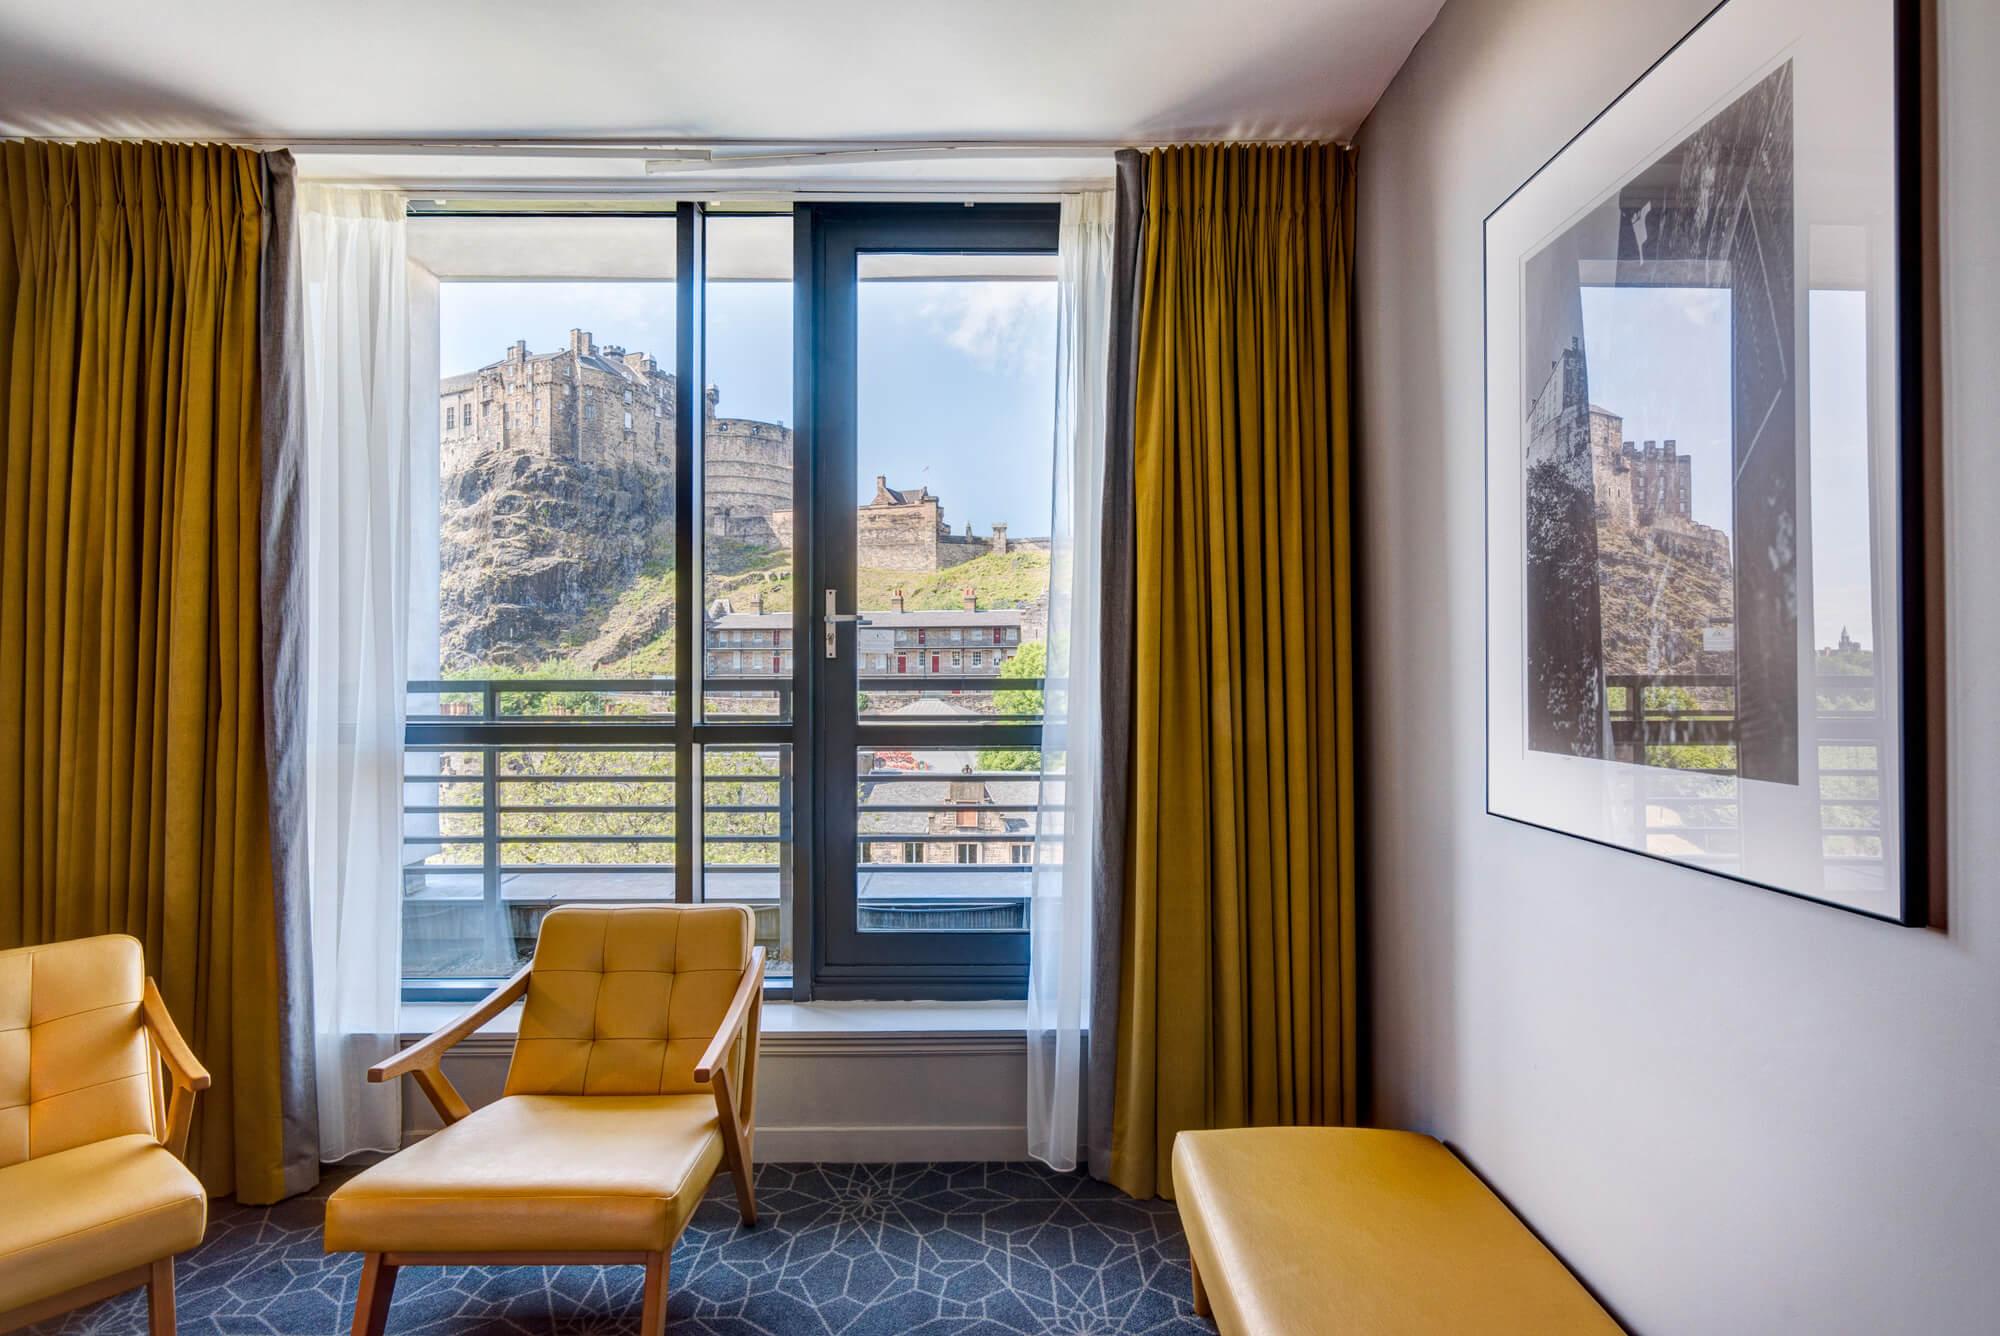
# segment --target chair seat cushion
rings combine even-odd
[[[1180,1133],[1173,1148],[1173,1185],[1192,1254],[1223,1336],[1416,1336],[1475,1331],[1487,1336],[1616,1336],[1620,1328],[1552,1253],[1441,1142],[1415,1133],[1371,1129],[1282,1127]]]
[[[328,1198],[325,1225],[325,1250],[412,1253],[580,1252],[668,1252],[722,1161],[715,1099],[706,1093],[671,1095],[518,1095],[504,1097],[360,1173]]]
[[[192,1248],[202,1241],[206,1222],[206,1198],[199,1181],[151,1135],[126,1134],[0,1167],[0,1314]]]

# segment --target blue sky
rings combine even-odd
[[[994,521],[1005,521],[1015,537],[1046,535],[1050,530],[1056,285],[1050,281],[963,281],[864,283],[859,308],[860,449],[856,469],[860,501],[873,496],[874,476],[885,473],[894,487],[930,486],[958,533],[969,523],[983,536]],[[499,360],[515,339],[525,338],[532,353],[565,347],[571,327],[590,329],[598,343],[645,351],[670,365],[674,355],[674,295],[672,283],[457,282],[444,285],[441,303],[441,368],[449,376]],[[719,413],[788,424],[793,417],[790,283],[717,282],[708,293],[708,377],[719,389]]]
[[[1675,439],[1681,452],[1692,456],[1694,519],[1733,536],[1729,295],[1724,289],[1584,286],[1581,293],[1591,402],[1623,417],[1626,441]],[[1843,626],[1864,649],[1873,647],[1869,499],[1866,481],[1868,426],[1865,294],[1843,291],[1815,291],[1810,294],[1808,352],[1810,460],[1812,635],[1816,647],[1836,645]]]

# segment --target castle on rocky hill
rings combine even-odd
[[[598,347],[589,331],[571,330],[568,347],[551,353],[529,353],[524,340],[513,343],[504,359],[473,372],[443,379],[440,388],[440,445],[444,477],[462,475],[482,456],[499,449],[515,459],[563,460],[589,466],[628,465],[673,474],[678,387],[675,374],[662,371],[654,357],[615,346]],[[711,385],[705,395],[703,527],[706,533],[759,545],[775,544],[770,515],[792,507],[792,431],[780,424],[717,416],[719,391]]]
[[[589,331],[571,330],[568,347],[551,353],[529,353],[524,340],[513,343],[503,360],[440,382],[440,443],[443,476],[449,480],[476,470],[497,450],[514,461],[553,460],[593,467],[633,467],[663,473],[670,519],[678,379],[645,353],[597,345]],[[717,416],[719,390],[711,385],[704,394],[703,533],[758,546],[790,547],[793,528],[793,432],[782,424]],[[1006,523],[996,522],[987,538],[954,531],[944,518],[942,503],[926,489],[893,489],[878,475],[875,498],[857,509],[857,562],[863,569],[932,572],[984,555],[1023,547],[1046,548],[1046,540],[1009,541]]]

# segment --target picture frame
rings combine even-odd
[[[1934,71],[1930,0],[1724,0],[1485,218],[1488,813],[1901,924],[1939,926],[1944,912],[1942,559],[1937,426]]]

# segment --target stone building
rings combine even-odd
[[[891,610],[869,612],[857,633],[858,673],[861,678],[923,679],[931,677],[996,677],[1024,643],[1025,614],[1023,609],[977,610],[975,593],[966,591],[960,611],[904,611],[900,594],[893,597]],[[793,614],[762,611],[761,601],[738,613],[724,601],[710,610],[705,631],[705,675],[711,678],[790,676],[793,664]]]
[[[935,781],[910,779],[912,772],[865,751],[859,755],[863,813],[866,824],[864,862],[871,865],[1008,866],[1026,869],[1034,860],[1035,811],[1040,795],[1039,777],[1025,776],[1019,780],[990,780],[967,775],[940,774]],[[868,811],[869,800],[911,808],[921,805],[929,810],[912,812]]]
[[[1599,522],[1623,529],[1692,526],[1692,457],[1678,453],[1677,440],[1646,441],[1641,445],[1624,439],[1622,417],[1594,404],[1588,409],[1594,486]]]
[[[443,379],[440,389],[442,471],[447,478],[465,470],[478,456],[497,449],[514,455],[567,460],[589,465],[671,462],[677,394],[675,376],[661,371],[653,357],[611,346],[600,349],[587,331],[571,330],[568,348],[540,355],[528,352],[525,341],[515,341],[504,359],[473,372]]]
[[[875,496],[856,510],[857,565],[864,570],[935,572],[985,555],[1027,548],[1047,549],[1047,540],[1010,540],[1006,522],[995,522],[988,537],[955,532],[944,518],[943,502],[926,488],[890,489],[885,476],[877,475]],[[789,546],[793,517],[789,508],[771,515],[770,523],[782,546]]]
[[[450,478],[468,470],[479,457],[497,449],[516,457],[564,460],[592,466],[631,464],[673,471],[678,377],[661,369],[654,357],[613,346],[598,346],[589,331],[571,330],[567,349],[531,354],[523,341],[515,341],[502,361],[440,382],[441,473]],[[779,542],[768,520],[775,509],[789,512],[792,502],[792,431],[780,424],[717,416],[719,391],[710,386],[704,397],[704,532],[761,546]]]

